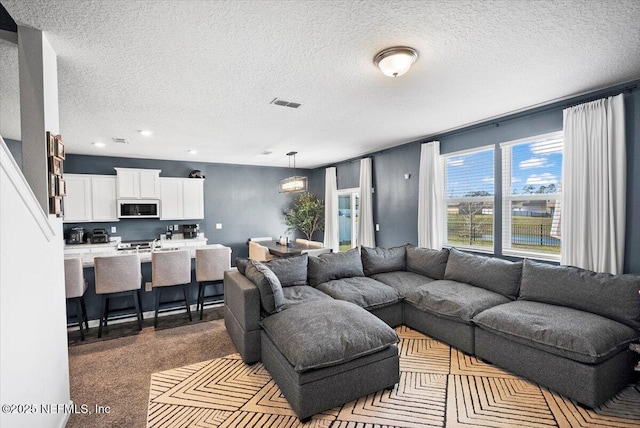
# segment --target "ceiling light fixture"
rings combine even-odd
[[[293,157],[293,176],[280,180],[278,188],[279,193],[294,193],[306,191],[308,187],[308,181],[307,177],[297,176],[295,174],[295,156],[298,152],[293,151],[286,154],[289,158],[289,168],[291,168],[291,157]]]
[[[146,130],[139,130],[138,132],[143,136],[148,137],[152,135],[153,133],[152,131]]]
[[[188,153],[192,155],[194,155],[198,153],[197,150],[191,149],[187,150]]]
[[[93,142],[92,145],[94,145],[96,147],[101,148],[105,147],[105,143],[101,142]]]
[[[374,64],[379,67],[384,74],[391,77],[397,77],[405,74],[416,61],[418,57],[418,53],[414,48],[400,46],[388,48],[378,53],[374,58]]]

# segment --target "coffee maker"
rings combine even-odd
[[[80,244],[84,243],[85,232],[84,228],[80,227],[74,227],[69,230],[67,235],[66,244]]]
[[[184,239],[192,239],[197,238],[198,234],[198,225],[196,224],[185,224],[187,225],[183,225],[183,235]]]

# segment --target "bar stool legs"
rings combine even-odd
[[[154,329],[158,327],[158,314],[160,311],[160,306],[161,300],[160,296],[161,294],[161,290],[165,287],[156,287],[155,304]],[[180,285],[182,289],[187,313],[189,318],[190,323],[192,320],[192,316],[190,306],[190,302],[188,297],[187,288],[188,284]]]
[[[126,296],[130,294],[133,297],[135,310],[137,319],[138,329],[140,332],[142,329],[142,325],[143,317],[140,303],[139,294],[139,290],[131,290],[131,291],[109,294],[102,294],[101,313],[98,334],[98,338],[102,337],[103,326],[106,327],[108,323],[109,313],[110,311],[109,306],[109,302],[111,298],[118,297],[122,297]]]
[[[214,282],[206,281],[199,281],[198,298],[197,303],[196,310],[199,310],[199,319],[203,321],[203,312],[205,299],[205,292],[206,286],[211,285],[215,285],[222,282],[220,281],[212,281]],[[221,299],[210,302],[213,303],[221,303],[224,301]],[[206,296],[207,297],[216,297],[216,295],[212,296]],[[220,295],[221,297],[224,295]]]
[[[85,341],[85,331],[84,333],[85,327],[88,331],[88,319],[83,295],[79,297],[71,298],[67,299],[75,301],[76,307],[76,316],[78,323],[80,333],[81,341]]]

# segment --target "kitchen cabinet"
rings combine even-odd
[[[64,223],[79,222],[95,222],[118,221],[117,215],[116,194],[116,176],[82,174],[65,174],[66,188],[66,195],[64,199],[65,208]]]
[[[200,219],[204,219],[204,183],[203,179],[189,178],[169,178],[161,177],[160,182],[161,220],[177,220]]]
[[[160,195],[159,180],[159,175],[162,170],[150,169],[116,168],[117,176],[117,199],[159,199]]]

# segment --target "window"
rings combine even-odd
[[[493,252],[494,232],[494,147],[490,146],[471,151],[459,152],[445,156],[445,182],[446,230],[445,245],[453,246],[488,252]]]
[[[525,256],[554,260],[559,260],[561,244],[559,233],[563,141],[561,133],[554,133],[501,144],[502,154],[503,195],[502,236],[503,254]]]
[[[360,188],[353,188],[351,189],[338,190],[338,207],[339,251],[346,251],[357,247],[358,221],[359,223],[359,208]]]

